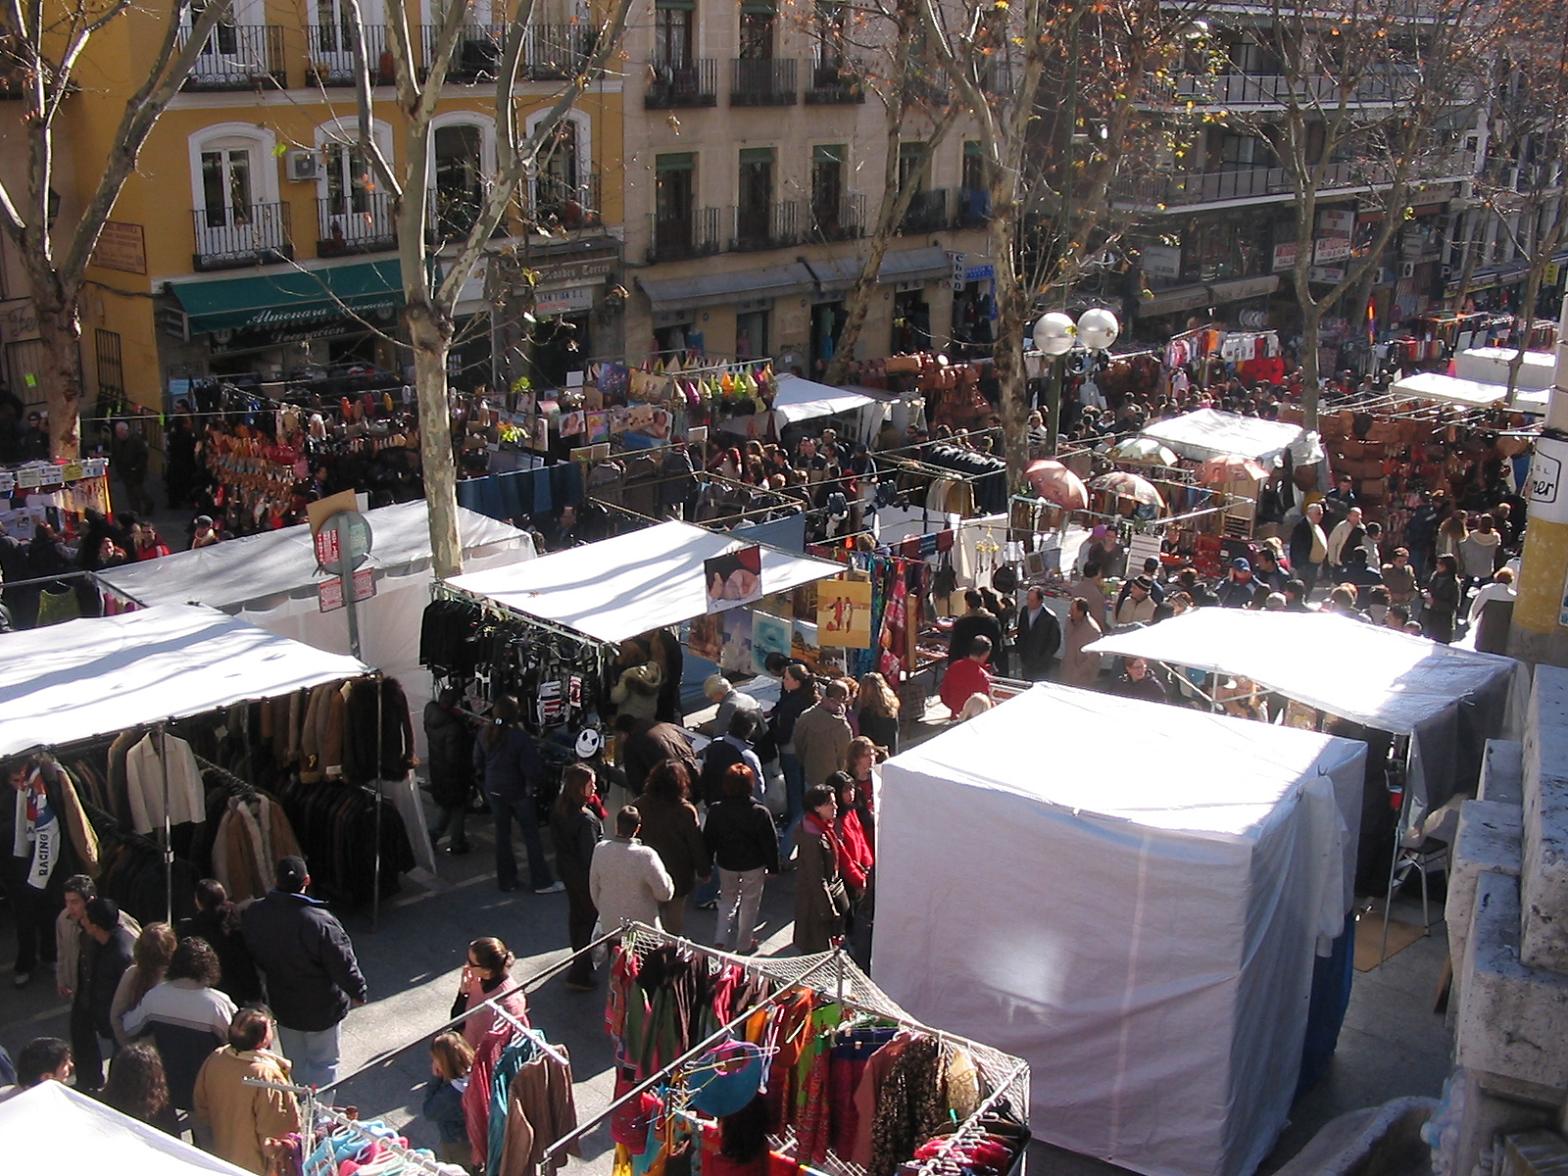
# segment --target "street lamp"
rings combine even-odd
[[[1107,308],[1090,308],[1075,321],[1068,314],[1058,311],[1045,313],[1034,326],[1034,347],[1051,361],[1051,373],[1047,396],[1047,455],[1055,458],[1058,449],[1062,393],[1066,356],[1076,348],[1094,352],[1108,350],[1119,335],[1120,324],[1115,314]]]

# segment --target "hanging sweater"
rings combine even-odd
[[[168,821],[172,825],[203,822],[206,818],[204,793],[201,772],[190,744],[174,735],[161,736],[151,731],[127,753],[126,766],[127,794],[133,830],[146,835],[164,826],[165,787],[163,754],[167,756]]]

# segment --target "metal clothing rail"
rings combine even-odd
[[[241,1080],[247,1086],[295,1094],[306,1098],[307,1120],[313,1120],[318,1115],[331,1121],[341,1127],[350,1129],[421,1171],[436,1176],[440,1176],[452,1167],[434,1158],[404,1147],[383,1135],[371,1133],[367,1125],[321,1103],[314,1088],[247,1076]]]
[[[1021,1080],[1027,1082],[1028,1066],[1027,1062],[1020,1062],[1004,1082],[994,1086],[992,1091],[960,1125],[949,1135],[942,1138],[933,1155],[921,1162],[914,1176],[926,1176],[935,1169],[958,1142],[966,1138],[982,1127],[981,1117],[988,1113],[1012,1086]]]

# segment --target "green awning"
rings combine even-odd
[[[398,262],[394,259],[381,261],[253,277],[172,283],[170,288],[188,317],[191,334],[235,330],[297,329],[343,317],[348,313],[365,314],[400,309],[404,303]]]

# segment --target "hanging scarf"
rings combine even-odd
[[[61,847],[62,830],[59,817],[50,802],[42,772],[35,767],[16,796],[16,817],[13,856],[31,858],[27,880],[30,887],[41,891],[46,889],[57,863]]]

